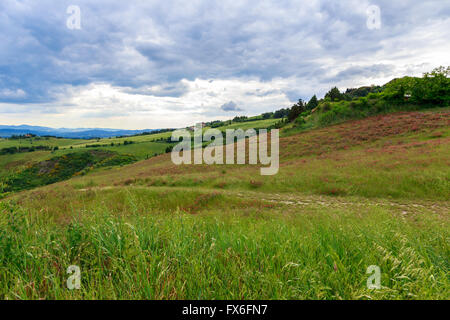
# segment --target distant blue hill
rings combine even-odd
[[[65,138],[81,139],[100,138],[106,138],[118,136],[126,136],[155,131],[155,129],[135,130],[110,129],[106,128],[77,128],[73,129],[63,128],[53,128],[37,126],[20,125],[16,126],[0,125],[0,137],[6,138],[15,135],[33,134],[39,136],[53,136]]]

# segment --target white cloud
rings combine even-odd
[[[6,89],[0,89],[0,98],[2,98],[13,99],[26,97],[26,92],[21,89],[17,89],[13,90],[5,88]]]

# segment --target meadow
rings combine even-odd
[[[308,204],[298,206],[261,200],[258,194],[247,197],[219,192],[207,192],[166,188],[148,188],[126,187],[109,190],[77,192],[62,187],[48,192],[37,191],[14,204],[3,205],[1,219],[2,231],[0,261],[0,291],[2,299],[325,299],[448,299],[448,226],[444,212],[434,214],[431,206],[404,214],[394,204],[365,201],[332,199],[311,197],[301,199]],[[366,272],[369,265],[378,265],[382,270],[381,290],[369,290],[365,284],[369,276]],[[68,277],[66,270],[70,264],[81,267],[81,290],[68,290],[66,284]]]
[[[280,172],[274,176],[259,176],[259,166],[241,165],[173,165],[169,153],[126,165],[94,168],[86,174],[31,190],[11,193],[0,202],[0,298],[7,299],[411,299],[449,299],[449,248],[450,116],[448,108],[423,112],[402,112],[349,121],[324,128],[294,132],[282,131],[280,142]],[[72,291],[67,288],[67,267],[77,265],[81,270],[81,289]],[[367,267],[377,265],[381,271],[381,289],[367,289]],[[130,148],[141,145],[137,143],[116,148]]]

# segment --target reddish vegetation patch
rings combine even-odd
[[[439,139],[423,141],[417,141],[413,142],[394,145],[386,145],[380,149],[367,149],[366,152],[371,153],[387,153],[391,154],[404,152],[410,149],[420,148],[420,151],[426,153],[426,151],[432,151],[434,147],[438,146],[442,144],[450,144],[450,138],[442,138],[444,139]]]
[[[215,192],[214,193],[206,194],[201,195],[197,197],[193,204],[190,205],[182,208],[181,209],[186,212],[190,214],[195,214],[199,212],[203,209],[207,207],[210,202],[219,196],[219,193]]]
[[[217,183],[214,187],[224,189],[227,185],[227,183],[225,182],[221,182]]]
[[[132,184],[136,182],[136,179],[128,179],[122,182],[124,183],[121,183],[125,186],[127,186]]]
[[[27,162],[26,160],[19,160],[17,161],[13,161],[5,165],[5,169],[6,169],[10,170],[15,168],[21,166],[25,165]]]
[[[410,146],[408,142],[402,141],[397,142],[397,135],[415,132],[429,131],[430,141],[437,143],[448,143],[448,138],[443,138],[440,129],[450,125],[450,112],[435,113],[407,112],[376,116],[360,120],[350,121],[337,125],[309,131],[280,139],[280,166],[283,167],[308,163],[310,160],[301,157],[308,156],[313,156],[320,159],[325,158],[335,160],[341,166],[345,166],[345,157],[341,159],[339,153],[333,152],[339,150],[345,150],[391,136],[396,138],[396,142],[383,140],[381,148],[373,146],[367,151],[375,154],[379,152],[392,153],[397,151],[402,152],[403,148],[414,148],[418,146]],[[231,176],[242,181],[247,181],[251,187],[258,188],[258,183],[249,181],[249,174],[255,173],[259,176],[259,166],[246,166],[198,165],[174,165],[170,158],[170,154],[165,154],[132,164],[123,169],[112,172],[102,172],[96,173],[97,177],[104,176],[109,182],[113,180],[119,185],[127,184],[130,177],[140,177],[136,182],[145,181],[147,185],[163,185],[178,182],[175,177],[184,175],[201,176],[203,181],[217,179],[215,188],[226,188],[229,182],[220,181],[222,176]],[[429,152],[425,146],[418,145],[423,153]],[[159,178],[166,176],[174,177],[174,181]],[[339,194],[339,191],[327,190],[331,194]],[[217,171],[222,172],[217,177],[213,176]],[[433,146],[427,140],[427,146]]]
[[[436,113],[408,112],[404,112],[385,115],[381,115],[365,119],[348,122],[338,125],[308,132],[298,135],[282,139],[280,143],[280,150],[284,153],[292,156],[319,155],[332,151],[344,149],[380,139],[386,137],[399,135],[407,133],[440,128],[450,125],[450,112]],[[438,138],[438,135],[432,137]]]
[[[429,137],[434,138],[439,138],[443,136],[443,133],[441,132],[435,132]]]
[[[263,182],[254,180],[250,180],[250,186],[254,188],[258,188],[262,186],[263,184]]]

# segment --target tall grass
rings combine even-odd
[[[177,201],[168,199],[163,213],[161,203],[148,201],[147,215],[137,205],[138,195],[128,191],[121,201],[125,206],[120,214],[100,203],[101,199],[93,200],[98,206],[90,206],[83,202],[74,207],[67,220],[61,219],[61,213],[47,213],[32,208],[22,209],[11,203],[3,203],[0,215],[0,299],[277,299],[446,299],[450,297],[448,275],[449,268],[448,225],[440,216],[424,215],[413,218],[401,218],[387,209],[372,207],[357,209],[351,207],[308,211],[293,211],[280,206],[260,208],[250,206],[226,209],[228,203],[239,203],[235,200],[221,196],[201,204],[197,215],[187,214],[177,206]],[[382,272],[382,289],[370,291],[366,285],[367,277],[366,270],[369,265],[378,265]],[[68,290],[66,269],[71,265],[78,265],[81,269],[81,290]],[[155,199],[161,195],[148,193],[148,197]]]

